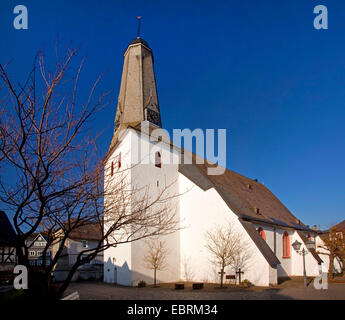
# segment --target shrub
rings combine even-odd
[[[244,286],[249,287],[254,285],[247,279],[246,279],[244,280],[243,280],[241,284]]]
[[[146,287],[146,282],[144,280],[140,280],[142,281],[139,281],[138,286],[139,287]]]

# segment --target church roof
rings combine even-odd
[[[269,189],[262,184],[258,182],[228,169],[221,175],[208,175],[207,170],[208,166],[205,159],[204,164],[199,164],[195,163],[195,154],[193,164],[181,164],[178,170],[204,190],[214,187],[232,211],[242,219],[275,225],[283,227],[304,230],[312,230],[305,225],[291,213]]]
[[[154,63],[152,51],[147,42],[139,37],[129,43],[124,55],[124,61],[117,107],[116,112],[114,133],[109,150],[113,148],[117,141],[119,132],[129,125],[134,125],[139,124],[145,120],[158,127],[161,127],[161,118],[154,69]]]
[[[144,45],[148,48],[151,49],[146,41],[139,37],[137,38],[132,40],[130,44],[130,45],[135,44],[136,44],[140,43]]]

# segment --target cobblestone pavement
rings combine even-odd
[[[267,300],[282,300],[300,299],[317,300],[322,299],[341,300],[345,300],[345,284],[329,284],[328,290],[316,290],[312,283],[305,289],[302,281],[284,283],[274,288],[262,288],[258,287],[246,288],[238,288],[234,287],[222,289],[216,287],[216,285],[210,285],[202,290],[193,290],[188,286],[183,290],[175,290],[171,284],[161,286],[157,288],[148,287],[144,288],[130,287],[125,287],[99,282],[88,282],[72,283],[66,293],[68,294],[77,290],[81,299],[90,300],[132,300],[140,299],[167,300],[173,299],[180,300],[199,300],[203,299],[226,300],[254,300],[258,299]]]

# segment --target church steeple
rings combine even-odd
[[[148,44],[138,36],[129,45],[124,55],[124,62],[120,90],[115,120],[115,127],[114,136],[116,136],[121,127],[125,127],[129,125],[135,126],[145,120],[156,126],[161,127],[161,121],[156,84],[153,63],[154,63],[152,51]]]

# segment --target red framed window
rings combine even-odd
[[[113,176],[114,172],[114,164],[115,163],[111,162],[111,176]]]
[[[118,158],[118,167],[120,170],[121,166],[121,153],[120,151]]]
[[[157,151],[155,154],[155,166],[159,168],[161,168],[161,153]]]
[[[285,231],[283,235],[283,258],[290,258],[290,241],[288,233]]]
[[[266,241],[266,236],[264,231],[260,226],[258,229],[258,232],[262,238]]]

